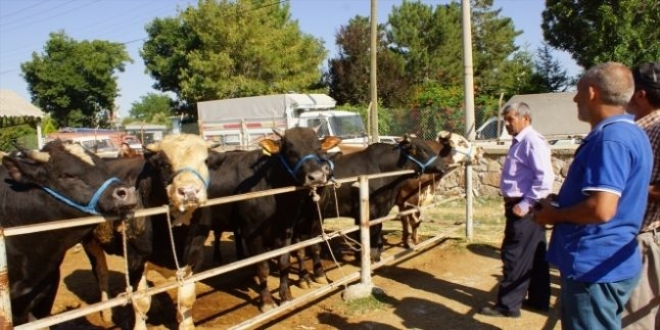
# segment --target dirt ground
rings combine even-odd
[[[490,317],[477,314],[480,308],[494,302],[501,270],[498,248],[502,233],[501,223],[487,224],[476,220],[474,229],[481,234],[469,244],[465,239],[463,223],[446,222],[441,225],[448,230],[448,238],[421,254],[377,269],[373,277],[373,285],[382,290],[373,297],[346,304],[341,297],[341,289],[326,297],[308,304],[267,324],[261,324],[256,329],[299,329],[303,330],[346,329],[560,329],[556,303],[559,279],[556,270],[552,270],[553,292],[551,312],[541,313],[523,310],[521,317],[516,319]],[[226,329],[259,314],[252,269],[234,271],[198,284],[198,298],[194,308],[194,320],[199,329]],[[63,267],[63,274],[54,313],[96,302],[100,296],[84,252],[72,250],[67,254]],[[51,329],[130,329],[132,314],[129,306],[114,308],[113,324],[103,324],[99,315],[95,314],[56,326]],[[155,297],[148,319],[150,329],[176,329],[174,304],[168,295],[162,294]],[[110,256],[112,292],[116,295],[124,290],[123,259]],[[325,262],[331,279],[340,278],[342,273],[348,274],[357,271],[350,256],[344,256],[338,268],[329,257]],[[386,231],[386,255],[400,251],[400,224],[392,222],[391,229]],[[233,242],[226,236],[223,242],[225,260],[232,259]],[[268,283],[277,299],[277,280],[272,276]],[[155,273],[150,273],[148,278],[157,284],[164,280]],[[292,287],[294,298],[309,291]]]

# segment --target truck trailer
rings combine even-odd
[[[336,101],[328,95],[322,94],[279,94],[273,95],[226,99],[200,102],[197,103],[198,115],[198,122],[200,133],[205,140],[217,142],[225,146],[233,146],[243,149],[250,149],[256,147],[259,141],[265,137],[272,134],[274,128],[281,130],[296,127],[309,127],[317,129],[319,137],[331,135],[341,137],[343,143],[367,145],[368,140],[363,121],[358,113],[335,109]]]

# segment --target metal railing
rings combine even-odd
[[[373,175],[366,175],[337,180],[338,184],[359,181],[361,215],[363,220],[360,226],[356,225],[327,234],[231,263],[194,274],[180,281],[169,282],[143,290],[120,294],[114,298],[17,326],[14,329],[36,329],[51,326],[110,308],[130,304],[132,300],[161,293],[178,287],[182,285],[200,281],[279,256],[284,253],[293,251],[359,230],[361,230],[361,261],[360,272],[351,274],[295,299],[288,303],[261,314],[231,328],[234,329],[245,329],[264,322],[276,316],[281,315],[306,302],[320,297],[339,288],[343,285],[360,279],[362,284],[371,285],[371,274],[373,270],[391,262],[429,248],[446,236],[440,235],[426,240],[413,248],[391,256],[385,257],[376,263],[370,263],[369,234],[369,227],[416,211],[416,209],[372,220],[369,219],[369,179],[410,174],[415,172],[411,170],[406,170]],[[11,329],[12,325],[8,279],[5,237],[87,225],[99,224],[103,222],[121,220],[117,217],[106,217],[95,216],[66,220],[53,221],[44,223],[6,228],[0,228],[0,304],[0,329]],[[229,203],[246,199],[310,189],[302,187],[286,187],[242,194],[208,200],[204,207]],[[138,210],[133,213],[133,218],[168,213],[169,207],[166,205],[147,209]],[[435,203],[419,209],[437,205]]]

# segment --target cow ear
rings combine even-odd
[[[35,178],[40,177],[44,170],[41,165],[37,162],[28,160],[24,161],[10,156],[6,156],[2,158],[2,164],[7,170],[8,174],[14,181],[22,183],[26,183],[31,181],[36,182]]]
[[[213,170],[217,170],[221,165],[226,158],[226,153],[224,152],[220,152],[213,150],[209,150],[209,152],[208,156],[206,160],[206,163],[209,169]]]
[[[438,139],[444,140],[449,138],[451,134],[450,132],[444,130],[438,133]]]
[[[262,149],[263,154],[270,156],[279,152],[280,146],[278,142],[270,139],[265,139],[261,141],[260,140],[259,144]]]
[[[341,138],[334,136],[327,136],[321,140],[321,149],[325,151],[326,151],[333,148],[339,144],[341,143]]]

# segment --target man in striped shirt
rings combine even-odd
[[[660,179],[660,63],[644,63],[632,69],[635,87],[635,91],[629,103],[627,111],[635,115],[635,121],[647,134],[654,153],[654,161],[648,195],[648,201],[641,229],[637,239],[642,255],[642,270],[638,284],[631,294],[622,316],[622,328],[631,330],[660,329],[660,315],[658,314],[660,306],[660,231]]]

